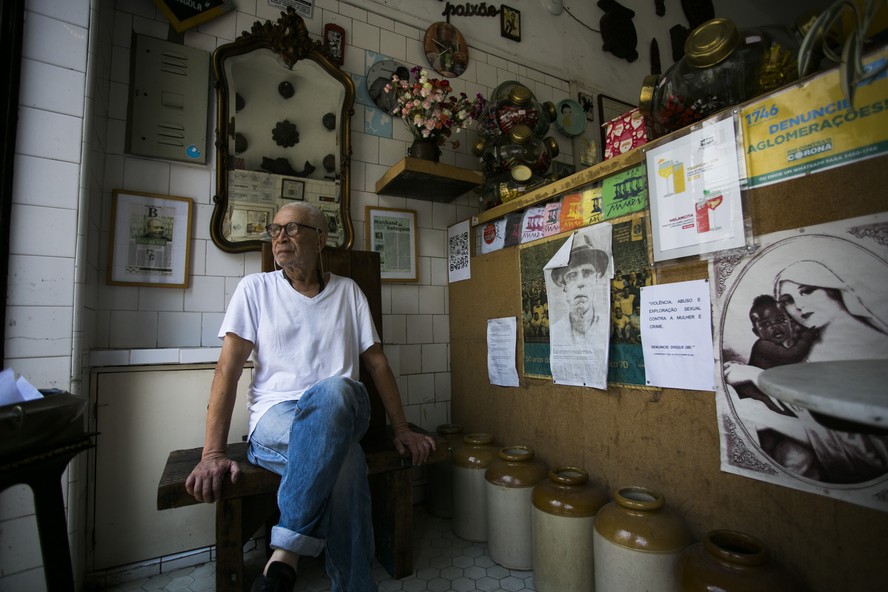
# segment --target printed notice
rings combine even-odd
[[[494,385],[514,387],[519,386],[516,364],[517,322],[515,317],[488,319],[487,337],[488,353],[488,374],[490,383]]]
[[[466,220],[448,228],[448,277],[450,283],[466,280],[471,278],[470,262],[470,234],[469,221]]]
[[[642,343],[647,386],[654,386],[695,390],[715,390],[715,368],[714,364],[709,286],[707,280],[692,281],[641,287],[641,312],[644,337]]]

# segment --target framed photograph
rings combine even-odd
[[[112,196],[110,244],[107,268],[107,282],[112,285],[125,285],[173,288],[187,288],[190,266],[190,251],[192,202],[190,198],[114,189]]]
[[[593,121],[595,108],[593,95],[582,92],[578,92],[577,97],[577,101],[581,106],[587,120],[589,121]]]
[[[520,11],[502,4],[500,13],[501,19],[501,36],[520,42],[521,40],[521,22]]]
[[[366,206],[365,224],[366,246],[368,250],[376,251],[380,254],[381,278],[383,282],[409,282],[418,280],[416,216],[416,211]]]
[[[281,198],[288,200],[304,200],[304,182],[298,180],[283,178],[281,186]]]
[[[234,9],[235,5],[228,0],[206,0],[197,3],[191,2],[184,2],[177,0],[154,0],[155,5],[170,22],[177,32],[181,33],[200,24],[204,23]]]
[[[274,205],[245,201],[229,200],[228,213],[229,234],[232,240],[261,240],[267,238],[265,226],[273,221],[277,209]]]

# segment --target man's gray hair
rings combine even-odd
[[[307,202],[288,202],[280,207],[279,211],[290,209],[307,214],[312,225],[320,229],[322,233],[326,234],[328,230],[328,223],[325,214],[315,206]]]

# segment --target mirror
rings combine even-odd
[[[311,40],[304,22],[290,6],[276,22],[256,23],[233,42],[220,46],[212,57],[217,92],[216,185],[215,205],[211,221],[211,237],[221,250],[232,252],[259,250],[266,237],[264,229],[284,202],[303,200],[318,206],[327,216],[329,228],[328,246],[348,249],[352,246],[353,232],[349,208],[350,122],[355,96],[355,87],[350,77],[335,65],[321,42]]]

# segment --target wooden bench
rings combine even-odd
[[[239,463],[242,470],[238,483],[224,482],[221,500],[216,503],[216,592],[243,592],[248,584],[244,579],[243,546],[264,524],[267,529],[277,521],[276,493],[281,479],[278,475],[249,463],[246,458],[247,442],[228,444],[228,456]],[[412,549],[413,471],[410,457],[399,457],[392,443],[390,430],[384,437],[365,437],[362,443],[367,461],[371,493],[377,559],[395,579],[412,574]],[[159,484],[157,498],[157,510],[182,507],[198,503],[185,489],[185,480],[200,459],[202,447],[170,452]],[[448,459],[447,441],[435,435],[437,448],[428,459],[430,463]],[[411,424],[413,431],[428,433]]]

